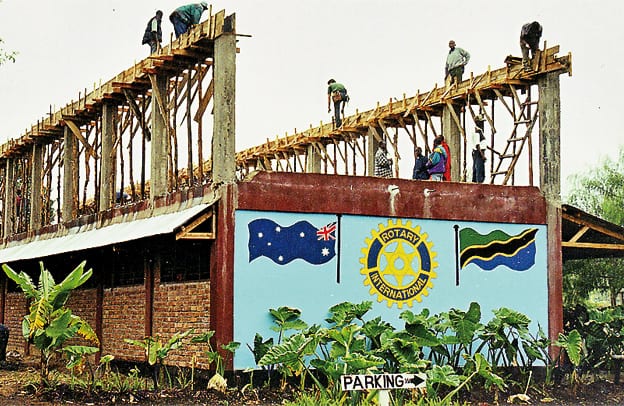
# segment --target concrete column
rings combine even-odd
[[[32,162],[31,166],[32,170],[31,175],[31,182],[30,213],[29,230],[38,230],[42,225],[42,189],[43,167],[43,156],[44,149],[43,145],[35,143],[33,146],[32,155]]]
[[[224,25],[224,33],[215,39],[214,54],[214,122],[212,144],[212,179],[215,184],[236,182],[235,143],[235,109],[236,41],[234,19],[233,14]]]
[[[378,148],[379,142],[375,136],[376,131],[380,138],[384,136],[380,134],[380,129],[376,129],[372,127],[369,127],[368,131],[367,142],[367,155],[366,176],[374,176],[375,158],[375,154]]]
[[[460,181],[461,175],[460,176],[461,162],[461,132],[454,119],[449,107],[445,106],[443,110],[442,119],[442,133],[450,149],[451,159],[451,181]],[[458,109],[456,109],[454,113],[459,117]]]
[[[63,180],[62,203],[62,218],[63,222],[69,221],[76,218],[77,212],[75,196],[77,192],[75,188],[75,177],[77,158],[77,147],[76,138],[69,127],[65,126],[64,131],[63,166]]]
[[[306,152],[306,167],[305,169],[306,173],[321,173],[321,156],[313,145],[308,145]]]
[[[109,103],[104,103],[102,110],[102,131],[101,154],[100,192],[99,211],[103,211],[112,207],[114,203],[116,164],[116,155],[113,147],[116,140],[116,115],[117,105]]]
[[[557,338],[559,333],[563,331],[562,266],[561,227],[561,198],[560,139],[560,90],[559,73],[555,72],[541,76],[538,80],[539,94],[538,108],[539,118],[540,188],[546,200],[547,214],[548,287],[549,299],[549,338],[553,340]],[[555,347],[551,347],[551,355],[555,355],[559,349]]]
[[[5,176],[5,192],[3,208],[3,218],[4,236],[5,238],[13,234],[13,225],[15,221],[15,164],[14,160],[9,158],[10,159],[6,159]]]
[[[152,107],[151,124],[152,128],[150,174],[150,200],[153,201],[155,197],[163,195],[168,192],[168,156],[169,134],[167,130],[168,122],[168,115],[166,110],[168,77],[163,75],[157,75],[155,80],[156,86],[154,93],[158,92],[162,101],[162,106],[155,96],[152,99]]]

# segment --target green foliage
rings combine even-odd
[[[580,364],[582,370],[610,369],[613,361],[610,356],[624,354],[624,308],[618,307],[601,309],[589,308],[579,305],[572,308],[565,308],[564,318],[567,335],[565,341],[569,341],[573,331],[578,331],[579,336],[583,338],[584,344],[582,348]],[[574,360],[570,360],[574,365]]]
[[[301,314],[297,309],[286,308],[291,318],[285,319],[284,312],[272,312],[276,326],[274,330],[285,337],[283,341],[271,346],[271,342],[256,334],[255,343],[257,348],[263,348],[264,354],[257,363],[261,367],[274,366],[285,378],[301,376],[301,390],[304,390],[305,376],[309,376],[318,387],[320,399],[328,399],[336,404],[358,404],[361,395],[356,392],[345,393],[340,390],[340,376],[347,374],[413,373],[427,372],[428,394],[435,400],[441,392],[447,393],[441,404],[451,404],[453,396],[472,381],[482,383],[488,388],[502,389],[506,386],[502,377],[495,373],[498,362],[508,365],[530,365],[535,359],[545,359],[549,342],[539,335],[537,339],[529,334],[530,319],[523,314],[504,308],[495,310],[493,319],[486,325],[481,324],[481,310],[478,303],[471,303],[466,311],[455,309],[432,316],[425,308],[419,315],[407,310],[399,315],[405,324],[404,330],[398,330],[378,317],[368,321],[366,315],[372,307],[370,301],[359,304],[341,303],[332,307],[327,321],[334,325],[328,328],[312,326],[289,335],[291,329],[283,328],[287,319],[291,326],[304,325],[298,321]],[[397,390],[396,397],[403,402],[409,400],[410,392]],[[310,372],[309,366],[316,368],[316,375],[321,374],[328,384],[322,386],[316,376]],[[526,354],[525,348],[529,348],[531,355]],[[456,373],[461,367],[463,375]]]
[[[170,351],[180,348],[183,344],[183,339],[185,338],[194,331],[193,328],[181,333],[177,331],[168,341],[163,343],[160,336],[153,336],[146,337],[142,340],[124,339],[124,341],[130,344],[138,346],[144,349],[149,365],[153,366],[153,375],[154,387],[157,391],[159,383],[164,379],[163,373],[167,375],[169,386],[173,385],[172,384],[171,378],[163,361],[168,357]]]
[[[99,340],[89,324],[71,312],[65,305],[72,291],[85,283],[92,274],[92,270],[83,271],[86,261],[82,261],[64,280],[57,284],[49,271],[45,269],[43,263],[40,261],[40,274],[38,284],[34,284],[30,276],[23,272],[17,273],[5,264],[1,265],[5,274],[21,288],[25,295],[31,302],[29,309],[30,313],[24,317],[22,324],[22,333],[28,342],[35,345],[40,351],[41,357],[40,386],[45,387],[49,381],[49,365],[52,358],[61,351],[65,342],[69,339],[78,336],[99,345]],[[93,351],[91,347],[74,346],[72,351],[86,354]]]
[[[574,186],[567,198],[567,202],[591,214],[618,225],[624,226],[624,147],[620,147],[617,161],[607,158],[602,161],[597,168],[589,168],[586,173],[576,175],[572,178]],[[624,265],[624,258],[601,258],[597,259],[574,260],[564,262],[564,301],[569,305],[582,303],[588,299],[591,292],[596,291],[610,295],[612,307],[615,303],[615,297],[624,287],[624,280],[621,276],[621,270]]]
[[[211,339],[216,332],[211,330],[202,334],[195,336],[191,339],[191,343],[206,343],[209,348],[206,354],[208,358],[209,364],[215,363],[215,369],[217,374],[223,377],[225,370],[225,365],[229,358],[223,358],[221,354],[212,347]],[[233,355],[240,346],[240,342],[229,342],[231,343],[221,345],[222,349]]]
[[[3,49],[3,46],[4,40],[0,38],[0,65],[1,65],[7,62],[15,62],[17,54],[17,52],[13,51],[7,51]]]
[[[567,199],[570,204],[601,218],[619,225],[624,225],[624,174],[624,147],[620,147],[617,160],[613,161],[608,157],[602,160],[597,168],[590,168],[584,173],[578,174],[572,177],[573,187]]]

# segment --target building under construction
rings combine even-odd
[[[236,341],[243,343],[230,366],[237,369],[256,366],[247,345],[253,345],[254,334],[271,335],[268,309],[283,306],[298,307],[305,321],[321,324],[331,306],[343,302],[374,301],[373,312],[394,323],[402,310],[441,312],[479,302],[485,318],[496,308],[508,307],[530,316],[533,328],[543,327],[553,339],[562,329],[562,262],[569,258],[624,254],[623,229],[560,203],[560,75],[572,73],[572,54],[560,55],[559,47],[544,44],[527,73],[518,57],[501,57],[501,68],[470,76],[458,84],[394,99],[344,118],[340,129],[330,123],[275,139],[243,151],[235,152],[236,15],[210,11],[209,18],[154,54],[92,90],[80,90],[76,100],[38,120],[28,131],[0,146],[1,261],[36,278],[41,260],[58,281],[85,259],[94,272],[87,284],[73,294],[68,307],[91,324],[100,339],[101,352],[129,361],[144,361],[142,350],[123,341],[157,335],[165,338],[193,327],[196,332],[214,330],[216,345]],[[443,133],[452,151],[451,183],[400,179],[401,168],[412,167],[416,145],[428,151],[434,137]],[[27,354],[31,349],[21,335],[21,321],[29,308],[24,295],[4,275],[0,275],[0,322],[12,330],[8,349]],[[484,118],[489,179],[483,184],[466,182],[471,138],[477,115]],[[394,179],[373,178],[374,156],[380,141],[385,140],[394,162]],[[187,346],[168,360],[186,366],[200,347]]]

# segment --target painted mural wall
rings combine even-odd
[[[536,332],[539,324],[545,332],[548,327],[547,255],[546,225],[494,223],[360,216],[237,210],[235,216],[234,296],[234,340],[242,343],[234,358],[234,369],[256,367],[251,350],[255,334],[259,333],[265,340],[276,335],[270,328],[273,324],[268,309],[286,306],[300,308],[304,322],[325,326],[329,308],[341,302],[359,303],[372,300],[374,308],[366,316],[380,317],[400,329],[404,326],[398,315],[408,309],[417,314],[425,307],[433,314],[447,311],[452,308],[467,310],[470,303],[476,300],[481,306],[482,322],[487,322],[493,315],[492,310],[507,307],[525,314],[532,320],[531,329]]]

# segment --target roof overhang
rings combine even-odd
[[[17,244],[0,250],[0,263],[7,263],[22,260],[41,258],[58,254],[77,251],[106,246],[147,237],[177,232],[176,238],[194,238],[190,231],[197,226],[198,222],[202,222],[213,216],[211,204],[200,204],[183,210],[151,217],[121,222],[97,228],[92,224],[75,227],[64,230],[63,235],[50,236],[37,236],[28,242],[21,241]],[[204,232],[201,237],[206,237]]]
[[[563,260],[614,257],[624,257],[624,228],[612,223],[599,218],[572,206],[566,205],[562,205],[562,248]]]

